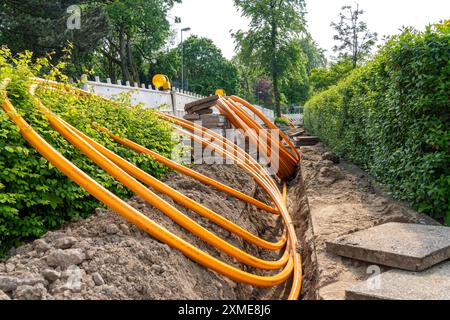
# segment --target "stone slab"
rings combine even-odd
[[[213,114],[213,110],[211,109],[204,109],[202,110],[194,112],[199,115],[209,114]]]
[[[321,140],[317,137],[313,136],[305,136],[303,137],[297,137],[294,139],[296,148],[297,147],[308,146],[313,146],[319,143],[320,141]]]
[[[422,271],[427,269],[450,258],[450,228],[439,226],[432,226],[415,224],[389,223],[358,232],[327,242],[327,251],[345,257],[376,264],[411,271]]]
[[[289,136],[292,138],[296,138],[299,137],[304,136],[306,132],[305,131],[304,129],[299,129],[294,131],[290,133],[289,132]]]
[[[350,289],[346,290],[346,299],[349,300],[450,300],[450,262],[445,262],[423,272],[413,272],[398,270],[393,270],[380,274],[376,279],[372,278],[369,282],[362,283]]]
[[[200,119],[200,115],[196,114],[188,114],[184,116],[185,121],[186,120],[193,121],[198,120]]]
[[[220,96],[215,95],[213,96],[209,97],[189,103],[185,105],[185,111],[189,113],[201,110],[210,108],[215,105]]]

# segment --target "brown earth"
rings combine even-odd
[[[269,289],[258,289],[250,286],[238,284],[204,268],[168,246],[157,241],[110,211],[97,209],[95,214],[88,219],[69,224],[61,230],[50,232],[41,239],[12,251],[9,257],[4,263],[0,263],[0,299],[94,299],[277,299],[286,297],[288,284]],[[273,242],[280,234],[280,223],[274,216],[258,210],[222,193],[179,174],[174,173],[166,176],[164,180],[170,185],[191,198],[221,214],[253,233]],[[130,204],[169,230],[191,243],[217,257],[247,271],[262,274],[250,268],[246,268],[224,254],[218,252],[207,244],[184,230],[162,214],[137,197],[130,200]],[[253,180],[236,166],[196,166],[196,170],[257,198],[267,201]],[[278,258],[274,253],[259,250],[204,219],[177,205],[178,209],[224,239],[256,256],[274,260]]]
[[[11,252],[7,260],[0,264],[0,299],[233,299],[285,299],[291,283],[268,289],[262,289],[235,283],[191,261],[178,251],[157,241],[127,222],[111,211],[98,209],[89,219],[72,223],[58,231],[50,232],[42,238]],[[303,299],[343,299],[347,288],[367,279],[368,264],[335,256],[326,252],[326,241],[351,233],[388,222],[406,222],[436,224],[429,218],[421,215],[404,204],[396,202],[375,185],[365,172],[329,153],[323,144],[312,147],[303,147],[303,168],[289,184],[288,195],[288,205],[299,240],[303,261]],[[273,242],[280,234],[280,221],[273,216],[255,209],[242,202],[184,176],[175,173],[165,176],[165,182],[186,195],[230,219],[251,232]],[[136,196],[128,202],[166,228],[189,242],[215,256],[244,270],[258,274],[264,273],[244,266],[190,234]],[[266,202],[267,197],[247,174],[235,166],[223,165],[205,166],[195,166],[196,170]],[[274,261],[280,256],[255,248],[206,220],[177,205],[178,209],[227,241],[256,256]]]
[[[363,171],[354,165],[341,160],[333,154],[321,143],[313,147],[305,147],[301,148],[303,155],[303,172],[306,183],[306,194],[309,201],[317,260],[318,281],[316,285],[317,294],[320,299],[345,299],[345,290],[369,278],[368,269],[370,264],[336,256],[326,251],[326,241],[335,239],[342,236],[389,222],[436,224],[434,220],[415,211],[405,204],[397,202],[387,194]]]

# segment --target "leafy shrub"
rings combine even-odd
[[[290,124],[290,123],[289,119],[283,117],[281,118],[275,118],[274,123],[278,125],[282,125],[289,126]]]
[[[12,246],[16,246],[25,240],[43,235],[47,230],[57,228],[69,221],[86,217],[97,207],[102,206],[99,202],[57,170],[25,141],[16,127],[5,112],[0,107],[0,255]],[[159,120],[152,111],[131,106],[125,102],[111,103],[94,96],[80,97],[72,93],[62,94],[50,90],[38,89],[37,95],[45,105],[65,120],[111,150],[159,179],[168,169],[153,161],[147,156],[138,154],[115,143],[104,134],[97,131],[91,126],[95,122],[169,157],[177,141],[172,138],[172,132],[169,124]],[[52,66],[47,59],[40,59],[35,64],[31,62],[31,53],[27,52],[13,59],[7,49],[0,49],[0,84],[8,77],[11,81],[7,88],[8,95],[16,109],[35,130],[65,157],[104,186],[122,198],[131,197],[131,192],[75,149],[72,145],[56,132],[42,115],[36,111],[27,89],[31,82],[30,78],[45,70],[50,79],[60,78],[66,80],[57,67]],[[6,92],[0,92],[0,103],[2,103]]]
[[[348,77],[329,89],[315,96],[306,104],[304,121],[307,128],[314,134],[318,135],[340,155],[363,166],[376,178],[387,186],[395,197],[412,203],[416,209],[450,225],[450,20],[441,24],[427,27],[426,32],[419,32],[412,29],[405,29],[403,33],[390,39],[377,55],[373,61],[351,73]]]
[[[345,59],[337,63],[332,64],[330,67],[313,69],[309,77],[310,88],[311,94],[316,94],[327,89],[333,85],[335,85],[342,79],[349,75],[349,74],[353,69],[353,63],[351,59]]]

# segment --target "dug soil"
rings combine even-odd
[[[321,143],[315,146],[301,148],[303,156],[302,168],[306,185],[306,192],[310,209],[313,237],[313,244],[316,255],[316,269],[317,273],[315,287],[318,299],[333,300],[345,299],[345,290],[373,276],[371,265],[367,263],[340,257],[328,252],[326,248],[326,242],[362,230],[390,222],[430,224],[437,224],[434,220],[417,212],[404,203],[397,202],[371,179],[369,175],[356,166],[348,162],[341,160]],[[382,267],[381,272],[388,270]]]
[[[12,251],[0,266],[0,299],[78,299],[82,300],[113,299],[196,299],[200,300],[257,299],[286,299],[289,292],[291,281],[273,288],[263,289],[236,283],[195,263],[179,252],[151,237],[109,210],[98,209],[89,219],[71,223],[61,230],[50,232],[42,238]],[[303,299],[345,299],[345,289],[368,279],[368,264],[332,255],[326,251],[326,241],[351,233],[388,222],[405,222],[433,224],[433,220],[419,214],[404,204],[398,203],[377,187],[363,171],[329,153],[325,146],[302,147],[303,158],[302,167],[296,178],[289,182],[288,195],[288,206],[299,241],[299,247],[303,260]],[[261,211],[243,202],[185,176],[173,173],[166,176],[164,181],[179,191],[264,239],[275,242],[282,233],[281,221],[273,215]],[[127,202],[173,233],[215,257],[245,271],[261,275],[274,274],[252,269],[221,253],[185,230],[136,196]],[[230,165],[200,165],[193,169],[269,204],[268,198],[248,175],[237,167]],[[239,248],[260,258],[276,261],[281,255],[256,248],[203,218],[165,198],[170,203],[202,226]]]
[[[270,289],[261,289],[236,283],[191,261],[178,251],[154,239],[120,217],[112,211],[97,209],[95,214],[85,220],[71,223],[61,230],[50,232],[40,239],[12,251],[4,263],[0,263],[0,299],[171,299],[282,299],[288,295],[289,283]],[[281,222],[274,215],[259,211],[243,202],[185,176],[173,173],[166,176],[164,181],[184,194],[231,220],[254,234],[274,242],[282,235]],[[270,275],[244,266],[225,254],[221,253],[180,227],[171,220],[136,196],[128,202],[156,222],[188,242],[229,264],[252,273]],[[202,165],[193,169],[266,202],[268,198],[257,186],[251,177],[235,166],[225,165],[206,166]],[[230,243],[258,257],[276,261],[280,256],[272,252],[261,250],[249,245],[223,229],[165,198],[169,202],[201,225]]]

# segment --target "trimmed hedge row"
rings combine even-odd
[[[310,99],[305,106],[305,125],[310,132],[321,137],[336,153],[360,165],[370,172],[376,179],[387,186],[395,197],[409,202],[418,210],[450,225],[450,20],[441,24],[430,26],[423,33],[408,28],[401,34],[390,39],[373,60],[365,66],[357,69],[336,85]]]
[[[27,143],[4,111],[0,107],[0,256],[12,246],[16,246],[26,240],[41,236],[49,230],[57,228],[71,220],[85,218],[101,205],[100,203],[57,170]],[[178,142],[173,138],[170,125],[157,119],[152,111],[130,106],[126,101],[113,104],[92,96],[82,98],[72,94],[61,95],[53,91],[40,89],[37,93],[45,105],[61,117],[111,150],[158,178],[167,172],[166,168],[143,155],[138,154],[115,143],[104,134],[91,127],[94,122],[105,126],[116,132],[169,157]],[[0,49],[0,83],[6,78],[10,78],[11,82],[7,88],[8,95],[18,111],[35,130],[63,155],[101,184],[122,198],[128,198],[132,195],[130,191],[80,153],[51,127],[47,121],[35,108],[27,90],[31,77],[44,70],[53,78],[61,75],[58,68],[51,66],[45,58],[35,63],[31,63],[31,54],[27,52],[14,59],[7,49]],[[6,92],[0,92],[0,104]]]

